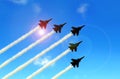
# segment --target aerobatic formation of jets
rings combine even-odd
[[[57,33],[61,33],[61,30],[65,24],[68,24],[66,22],[62,24],[56,24],[52,25],[54,26],[53,30]],[[86,25],[82,25],[77,27],[72,27],[72,30],[71,31],[74,36],[77,35],[78,37],[80,30],[81,32],[81,29]],[[69,49],[73,52],[74,50],[76,52],[77,51],[77,47],[80,46],[78,45],[82,43],[82,41],[75,43],[69,43],[70,47],[69,45]],[[81,61],[85,56],[82,57],[77,59],[70,59],[72,60],[71,64],[73,67],[77,66],[75,67],[79,67],[79,62],[81,62]],[[40,19],[40,24],[39,24],[41,28],[45,28],[46,30],[46,27],[49,21],[53,20],[51,19],[47,20],[43,20],[45,21],[41,20]]]
[[[69,36],[67,37],[70,37],[70,35],[73,36],[71,35],[76,36],[78,36],[80,31],[81,31],[81,29],[86,25],[82,25],[77,27],[72,27],[72,31],[71,29],[70,34],[68,34]],[[76,43],[69,43],[69,48],[68,46],[69,50],[69,51],[73,52],[77,52],[78,46],[84,41],[80,41]],[[52,25],[55,26],[53,28],[53,32],[57,33],[61,33],[61,31],[63,27],[64,26],[68,23],[65,22],[61,24],[56,24]],[[81,61],[85,56],[81,56],[83,57],[76,59],[72,59],[71,58],[72,62],[70,62],[71,67],[76,68],[74,67],[79,67],[79,64]],[[46,29],[48,24],[52,19],[51,17],[50,19],[46,20],[40,20],[38,25],[40,25],[38,26],[42,29]],[[6,63],[6,61],[4,65],[4,62],[1,66],[0,64],[0,68],[4,67],[6,65],[11,62],[13,59],[10,59],[10,62],[8,59],[7,64]],[[6,77],[2,79],[6,79],[11,75],[12,75],[16,72],[20,70],[16,70],[12,72],[15,72],[11,74],[11,73],[6,76],[4,76]],[[32,46],[38,45],[35,43],[35,45],[33,43]],[[21,68],[18,67],[18,69],[21,69],[25,67],[21,66],[23,67]],[[12,58],[16,58],[15,57],[17,58],[18,57],[16,56]],[[28,46],[27,51],[29,47],[32,47],[30,46]],[[49,33],[48,36],[50,36]],[[22,53],[23,55],[23,50]],[[47,38],[46,36],[45,38]],[[58,44],[60,44],[59,42]]]

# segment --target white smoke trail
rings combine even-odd
[[[52,31],[51,32],[44,36],[40,39],[30,45],[21,51],[17,53],[17,54],[10,58],[0,65],[0,69],[1,68],[5,66],[20,56],[25,53],[32,48],[38,44],[43,41],[47,38],[54,34],[56,32]]]
[[[60,59],[71,51],[72,50],[68,49],[67,50],[63,52],[63,53],[59,55],[55,58],[46,64],[41,68],[36,71],[26,78],[27,79],[31,79],[38,74],[51,65]]]
[[[63,70],[57,74],[53,77],[52,78],[52,79],[56,79],[66,72],[70,70],[70,69],[74,67],[71,65],[70,65]]]
[[[0,50],[0,54],[4,53],[6,51],[10,48],[12,47],[26,38],[39,29],[39,26],[38,26],[29,32],[25,34],[13,42],[8,45],[2,49]]]
[[[70,33],[68,34],[61,39],[50,46],[46,49],[41,52],[34,57],[29,60],[25,63],[21,65],[11,72],[7,74],[7,75],[3,77],[3,79],[7,79],[8,78],[14,74],[21,70],[34,61],[49,51],[64,41],[69,38],[74,34]]]

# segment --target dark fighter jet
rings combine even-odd
[[[61,31],[62,27],[67,23],[62,23],[64,24],[60,24],[58,25],[54,24],[54,28],[53,28],[56,33],[58,32],[61,33]]]
[[[69,43],[70,46],[69,47],[72,52],[75,51],[77,51],[77,48],[80,43],[82,43],[82,41],[81,41],[77,43]]]
[[[81,61],[85,56],[82,57],[77,59],[70,59],[73,61],[71,63],[73,67],[76,67],[74,66],[79,67],[79,62],[81,62]]]
[[[47,24],[52,20],[52,18],[48,20],[40,20],[39,26],[42,28],[46,29]]]
[[[78,36],[79,35],[79,31],[86,25],[83,25],[79,27],[72,27],[71,33],[72,32],[74,36],[77,35]]]

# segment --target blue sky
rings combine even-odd
[[[68,23],[63,27],[62,32],[61,34],[55,34],[32,49],[6,66],[0,70],[0,78],[1,78],[11,71],[31,58],[64,36],[70,32],[72,26],[78,26],[83,24],[87,25],[81,31],[79,36],[77,37],[73,36],[53,49],[43,56],[37,61],[40,62],[36,65],[35,66],[34,62],[25,68],[9,78],[10,79],[24,79],[33,72],[42,67],[42,65],[41,61],[49,61],[51,60],[61,53],[67,49],[70,42],[77,42],[81,40],[84,42],[78,47],[78,51],[73,53],[71,52],[67,55],[65,56],[53,65],[46,69],[41,73],[34,77],[33,79],[49,79],[69,65],[71,61],[71,58],[78,58],[82,56],[86,56],[82,62],[80,63],[80,67],[75,69],[74,68],[62,75],[59,79],[65,79],[63,78],[72,79],[118,79],[120,78],[119,74],[120,72],[119,55],[119,40],[120,40],[119,36],[120,22],[119,24],[120,19],[119,0],[64,0],[50,0],[52,1],[44,0],[0,0],[0,49],[1,49],[15,40],[29,31],[37,26],[40,19],[46,19],[53,18],[53,19],[49,24],[47,27],[46,32],[47,33],[51,31],[53,27],[53,24],[58,24],[66,22]],[[36,33],[34,33],[34,34],[30,36],[4,53],[0,55],[0,64],[1,64],[6,60],[16,54],[23,49],[38,39],[42,37]]]

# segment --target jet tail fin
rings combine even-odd
[[[79,35],[79,31],[77,31],[77,37]]]
[[[59,29],[59,33],[61,33],[61,29]]]
[[[79,67],[79,63],[77,63],[77,67]]]
[[[75,48],[75,51],[77,51],[77,48]]]

